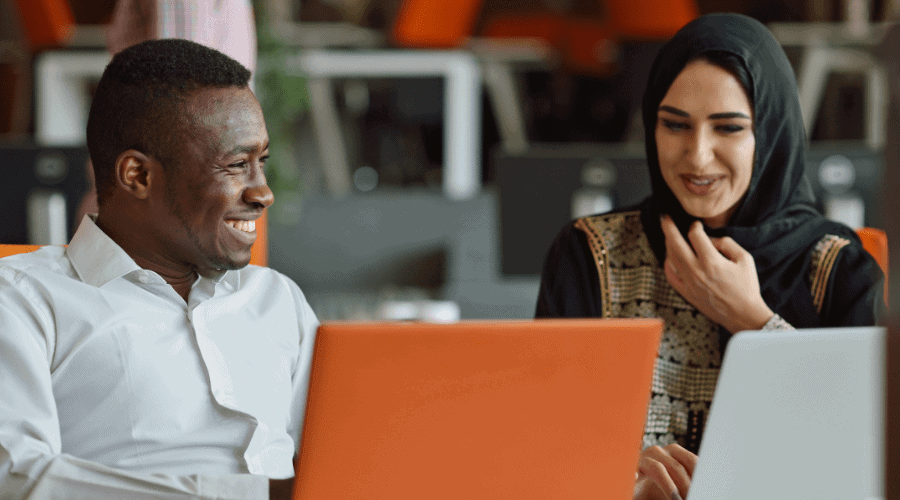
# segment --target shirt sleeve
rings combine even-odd
[[[283,277],[287,282],[293,296],[298,324],[301,334],[299,356],[292,375],[293,397],[291,409],[291,416],[288,431],[294,439],[298,456],[301,444],[300,440],[305,418],[311,370],[316,334],[319,322],[300,288],[289,278]]]
[[[218,476],[178,476],[130,473],[114,469],[66,454],[62,451],[59,419],[52,387],[51,370],[54,348],[53,317],[27,297],[28,287],[9,278],[10,272],[0,275],[0,500],[38,499],[55,498],[104,500],[109,499],[264,499],[268,499],[268,478],[249,474]]]
[[[600,317],[602,309],[598,272],[584,232],[574,227],[574,222],[570,222],[560,231],[549,249],[545,258],[537,300],[535,318],[587,317]]]

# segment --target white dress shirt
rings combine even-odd
[[[305,409],[314,337],[318,323],[302,292],[292,280],[273,270],[254,266],[197,279],[186,302],[158,274],[141,268],[87,216],[67,248],[54,246],[0,260],[0,499],[37,498],[267,498],[269,478],[290,478]]]

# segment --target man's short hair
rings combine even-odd
[[[204,88],[248,87],[251,74],[249,70],[225,54],[188,40],[166,39],[142,42],[116,54],[105,70],[97,87],[90,110],[87,127],[87,142],[94,169],[98,200],[101,205],[110,194],[115,186],[114,173],[116,159],[123,151],[134,149],[158,160],[167,169],[177,154],[185,123],[183,105],[191,93]]]

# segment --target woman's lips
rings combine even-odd
[[[693,194],[698,195],[706,195],[717,188],[726,177],[723,175],[711,175],[703,176],[689,175],[685,174],[680,176],[681,179],[686,189]]]

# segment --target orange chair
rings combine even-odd
[[[885,275],[884,292],[885,303],[888,304],[888,240],[885,231],[873,228],[864,227],[856,230],[857,234],[860,238],[865,249],[873,256]]]
[[[251,257],[250,264],[266,267],[268,262],[267,243],[267,211],[264,211],[262,217],[257,220],[256,231],[257,229],[257,239],[251,250]],[[24,245],[0,244],[0,258],[17,254],[31,252],[41,247],[38,245]]]

